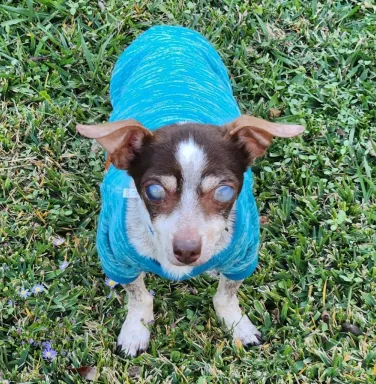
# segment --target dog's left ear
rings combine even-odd
[[[299,125],[292,125],[268,122],[268,121],[252,116],[242,115],[240,117],[233,121],[224,125],[225,133],[227,135],[232,139],[238,141],[244,148],[248,155],[250,164],[254,159],[263,155],[274,137],[290,138],[299,135],[304,131],[304,127]]]
[[[145,137],[150,137],[154,135],[139,122],[130,118],[129,120],[125,120],[95,125],[77,125],[76,128],[80,134],[86,137],[94,139],[100,144],[101,144],[108,153],[114,166],[119,169],[128,169],[130,162],[141,147]]]

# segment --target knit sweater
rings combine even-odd
[[[216,125],[221,125],[235,119],[241,115],[233,95],[226,69],[219,56],[210,43],[197,32],[182,27],[158,26],[149,29],[135,40],[122,54],[115,65],[110,84],[110,96],[113,109],[110,120],[136,119],[149,129],[154,130],[166,125],[181,122],[191,122]],[[127,227],[127,199],[124,195],[124,190],[129,190],[132,180],[126,171],[120,170],[111,165],[101,185],[101,195],[102,203],[97,232],[97,248],[103,269],[107,276],[116,282],[127,284],[133,281],[143,272],[151,272],[169,279],[176,279],[149,255],[139,253],[130,242]],[[244,175],[243,187],[236,202],[236,210],[234,226],[231,239],[227,247],[213,256],[204,264],[193,267],[190,273],[180,277],[178,281],[188,279],[208,270],[216,269],[230,279],[239,280],[250,276],[256,268],[259,238],[259,221],[257,209],[252,192],[252,174],[249,168]]]

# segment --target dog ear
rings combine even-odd
[[[139,122],[135,120],[129,119],[130,120],[125,120],[95,125],[77,125],[76,128],[79,133],[85,137],[95,139],[108,153],[114,166],[119,169],[128,169],[130,162],[141,147],[145,137],[150,137],[154,135]]]
[[[274,137],[280,137],[287,138],[296,136],[300,134],[304,131],[304,127],[299,125],[292,125],[268,122],[268,121],[252,116],[242,115],[240,117],[233,121],[224,125],[225,135],[239,142],[247,152],[250,164],[254,159],[263,155]]]

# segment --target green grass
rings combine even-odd
[[[69,367],[96,366],[100,383],[376,383],[376,126],[376,7],[374,1],[254,1],[193,1],[167,0],[133,1],[107,0],[103,12],[95,1],[31,0],[17,1],[3,0],[0,6],[0,87],[2,112],[0,118],[0,266],[0,378],[14,382],[47,383],[74,383],[85,382]],[[256,177],[255,193],[263,221],[259,268],[242,286],[240,296],[241,306],[264,334],[266,345],[246,351],[237,348],[217,321],[211,303],[217,281],[205,276],[182,283],[171,283],[155,276],[147,276],[147,288],[155,290],[155,320],[149,352],[135,359],[126,359],[114,354],[116,338],[127,311],[124,289],[116,287],[117,296],[109,298],[95,249],[95,228],[100,205],[98,187],[103,175],[103,153],[91,151],[91,143],[76,136],[75,123],[107,120],[111,108],[108,95],[109,79],[114,62],[123,49],[138,35],[150,26],[161,23],[179,24],[197,29],[213,43],[230,71],[235,95],[243,111],[264,117],[273,109],[277,120],[301,123],[307,127],[302,139],[275,141],[267,155],[253,166]],[[50,363],[42,358],[41,346],[28,344],[29,338],[39,342],[51,340],[59,356]],[[36,283],[44,283],[49,291],[22,299],[17,294],[21,287],[29,289]],[[363,334],[357,335],[341,331],[345,321],[358,326]],[[53,239],[58,236],[66,239],[63,245],[53,246]],[[66,259],[71,264],[63,271],[59,271],[59,264]]]

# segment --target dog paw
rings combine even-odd
[[[254,326],[247,316],[242,316],[241,320],[233,327],[233,336],[234,340],[240,340],[243,346],[254,346],[262,344],[263,342],[260,331]]]
[[[124,323],[122,327],[121,331],[118,337],[117,344],[119,350],[124,354],[131,357],[135,357],[141,353],[146,351],[148,347],[150,339],[150,331],[144,323],[139,320],[129,320],[127,319]]]

